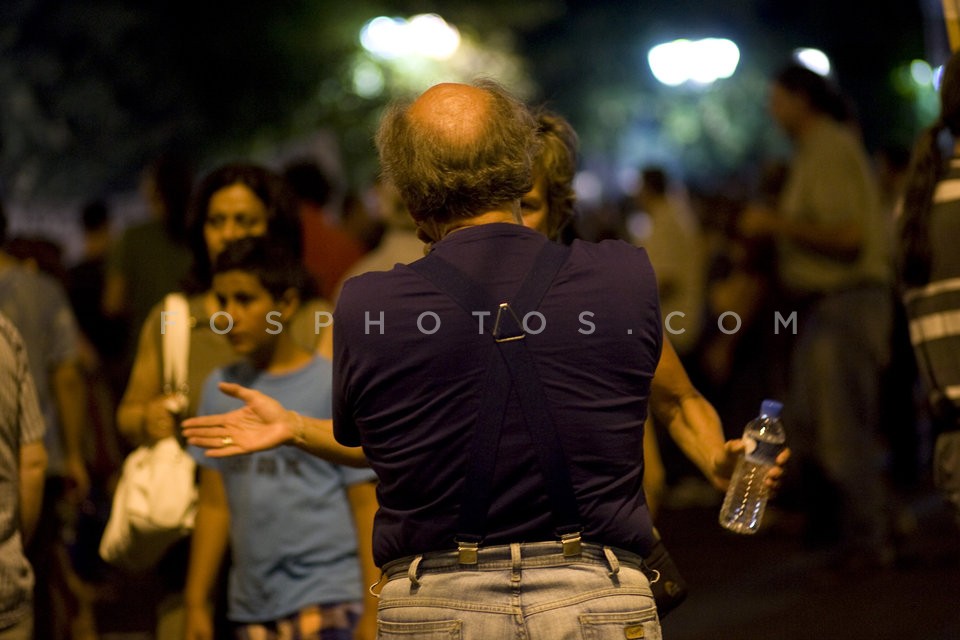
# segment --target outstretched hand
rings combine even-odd
[[[714,477],[722,481],[723,489],[727,485],[734,472],[738,459],[744,454],[745,446],[742,439],[735,439],[725,442],[723,454],[716,459],[714,465]],[[764,482],[770,491],[775,491],[780,485],[784,472],[784,468],[791,455],[791,451],[788,447],[784,447],[777,456],[775,464],[766,475]]]
[[[225,394],[243,401],[245,406],[227,413],[195,417],[182,422],[182,432],[188,443],[206,449],[208,457],[227,457],[271,449],[293,441],[296,433],[294,425],[296,418],[276,400],[258,391],[232,383],[220,382],[219,389]]]

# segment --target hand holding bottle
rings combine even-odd
[[[772,400],[764,400],[758,417],[746,425],[743,437],[738,445],[727,444],[727,459],[738,450],[742,450],[743,455],[738,455],[736,463],[719,517],[720,525],[736,533],[751,534],[758,530],[772,489],[776,486],[789,453],[785,446],[786,435],[779,417],[783,404]]]
[[[725,442],[722,456],[715,461],[714,470],[715,477],[727,479],[720,486],[721,490],[726,490],[733,475],[738,461],[744,456],[745,445],[742,438],[737,438]],[[764,481],[772,494],[779,488],[785,472],[785,467],[792,454],[792,450],[788,447],[784,447],[776,458],[776,463],[769,471]]]

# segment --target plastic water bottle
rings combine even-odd
[[[785,444],[785,432],[780,419],[782,403],[772,400],[763,400],[759,416],[746,425],[743,435],[745,454],[738,460],[719,515],[720,524],[731,531],[742,534],[754,534],[759,528],[770,492],[764,481],[768,472],[775,464],[775,460]]]

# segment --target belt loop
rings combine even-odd
[[[368,591],[370,595],[378,599],[380,598],[380,592],[375,590],[376,587],[381,584],[386,574],[381,570],[377,581],[368,587]]]
[[[420,584],[418,577],[418,569],[423,557],[422,555],[417,555],[409,565],[407,574],[410,581],[414,587],[418,588]]]
[[[617,557],[611,548],[607,546],[603,546],[603,552],[610,569],[610,575],[614,576],[618,574],[620,569],[620,564]]]

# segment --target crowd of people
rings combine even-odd
[[[140,186],[148,219],[112,237],[107,200],[83,207],[84,256],[67,270],[47,241],[8,237],[0,214],[0,495],[0,640],[87,640],[125,632],[159,640],[418,637],[456,632],[466,638],[660,637],[659,617],[647,557],[659,538],[654,525],[678,487],[693,478],[715,500],[747,446],[738,434],[763,397],[783,398],[789,440],[764,482],[803,517],[805,542],[833,549],[838,570],[885,570],[895,564],[900,524],[887,507],[926,478],[924,462],[960,515],[960,366],[955,313],[960,269],[952,250],[957,171],[941,132],[960,139],[960,56],[954,56],[943,72],[940,118],[920,138],[900,188],[885,194],[842,94],[827,78],[793,65],[771,79],[770,114],[793,144],[793,155],[721,226],[664,166],[646,166],[613,224],[601,229],[576,203],[577,133],[559,113],[524,105],[494,81],[438,85],[386,111],[376,136],[382,175],[367,197],[348,200],[368,221],[346,225],[338,211],[343,199],[320,164],[303,158],[275,168],[240,160],[199,173],[183,156],[163,155],[145,169]],[[199,466],[195,528],[147,572],[132,574],[102,562],[96,550],[125,453],[173,436],[180,439]],[[190,311],[188,385],[167,389],[163,379],[163,297],[174,290],[186,294]],[[907,404],[905,425],[884,423],[892,399]],[[906,478],[891,471],[895,454],[915,462]],[[913,344],[918,360],[899,358]],[[894,438],[913,447],[894,452]]]

